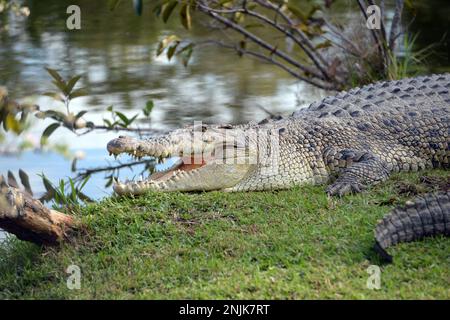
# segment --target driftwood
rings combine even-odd
[[[69,240],[70,236],[76,228],[77,224],[73,217],[62,213],[58,211],[49,209],[43,205],[40,201],[35,199],[28,193],[2,183],[0,194],[0,228],[17,236],[19,239],[32,242],[41,245],[57,245],[64,241]]]

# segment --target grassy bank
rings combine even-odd
[[[450,177],[446,171],[433,171],[419,174],[397,175],[388,182],[360,195],[348,196],[342,199],[328,199],[324,194],[324,187],[304,187],[286,191],[224,194],[219,192],[192,194],[152,194],[134,199],[110,198],[76,212],[87,225],[87,235],[59,249],[45,249],[13,239],[0,249],[0,298],[256,298],[298,299],[306,298],[450,298],[450,240],[442,237],[398,246],[389,250],[394,256],[394,264],[381,267],[381,290],[366,289],[367,266],[380,262],[372,250],[374,225],[395,205],[403,202],[415,194],[442,187]],[[67,290],[65,269],[72,264],[80,266],[82,274],[80,290]]]

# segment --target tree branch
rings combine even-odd
[[[284,13],[281,9],[283,5],[281,4],[278,6],[269,1],[261,0],[255,0],[255,2],[266,8],[267,8],[276,12],[276,14],[282,17],[290,27],[295,32],[299,35],[301,41],[306,45],[308,49],[314,52],[315,50],[314,46],[308,38],[300,29],[296,27],[292,19],[288,18],[290,17]],[[318,52],[316,52],[317,56],[321,63],[327,66],[330,64],[322,57],[322,55]]]
[[[254,17],[270,25],[284,34],[295,42],[307,55],[316,66],[322,73],[324,78],[330,80],[330,76],[318,60],[310,50],[296,37],[290,32],[285,29],[278,24],[271,20],[265,16],[258,13],[254,11],[248,10],[243,11],[249,14],[249,15]]]
[[[136,165],[144,164],[148,163],[152,161],[147,159],[148,160],[134,161],[136,162],[126,163],[120,163],[119,165],[113,166],[100,167],[96,168],[86,169],[81,169],[77,170],[79,171],[78,176],[82,178],[83,177],[93,174],[101,172],[110,171],[116,170],[129,167],[132,167]]]
[[[32,242],[41,245],[57,245],[70,239],[72,233],[77,229],[78,223],[70,216],[57,211],[46,208],[40,201],[33,198],[28,194],[12,187],[8,187],[3,181],[0,196],[0,228],[8,232],[16,235],[19,239]]]
[[[403,0],[397,0],[396,2],[396,6],[394,16],[392,22],[389,38],[389,47],[392,52],[395,48],[396,40],[398,36],[398,31],[401,21],[401,14],[403,10],[404,2]]]
[[[374,29],[370,29],[371,33],[373,37],[379,53],[383,60],[383,67],[386,68],[387,66],[387,55],[385,51],[385,48],[382,42],[379,38],[377,33]],[[362,0],[358,0],[357,2],[363,15],[367,22],[368,18],[366,11],[362,2]]]
[[[309,67],[303,65],[299,63],[288,55],[282,51],[271,45],[265,41],[229,19],[213,11],[210,7],[199,2],[198,5],[199,10],[209,15],[216,20],[222,23],[245,36],[261,47],[267,50],[272,54],[276,55],[290,64],[300,69],[305,72],[310,74],[319,79],[323,80],[323,76],[319,74],[314,70]]]

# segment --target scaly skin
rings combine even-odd
[[[341,93],[323,100],[295,113],[289,118],[277,120],[264,120],[258,123],[234,126],[226,125],[200,125],[176,130],[166,135],[145,140],[137,140],[126,137],[120,137],[108,143],[109,152],[115,154],[126,152],[140,156],[153,156],[165,158],[171,155],[184,155],[194,154],[207,165],[189,171],[171,172],[162,180],[153,177],[141,182],[121,183],[115,184],[115,191],[120,194],[140,194],[148,190],[163,191],[215,190],[232,191],[247,191],[283,189],[306,183],[325,183],[337,179],[329,185],[327,192],[331,195],[341,195],[361,191],[369,186],[387,179],[392,172],[411,171],[441,166],[448,167],[450,151],[449,145],[450,85],[450,74],[445,74],[388,82],[382,82]],[[224,158],[232,164],[221,164],[217,156],[208,156],[212,150],[222,149],[244,151],[258,159],[257,163],[234,165],[236,157],[231,155]],[[192,151],[186,152],[186,148],[192,145]]]
[[[117,154],[126,152],[139,157],[147,155],[165,158],[174,155],[184,156],[179,163],[186,163],[186,159],[197,154],[196,166],[181,165],[179,171],[170,169],[166,172],[154,175],[143,181],[114,184],[114,190],[119,194],[142,194],[148,190],[161,191],[189,191],[202,190],[247,191],[285,189],[295,185],[328,183],[327,194],[340,196],[350,193],[360,192],[370,186],[385,180],[394,172],[405,171],[416,171],[427,168],[440,167],[448,168],[450,161],[450,73],[388,82],[380,82],[331,96],[298,111],[286,119],[267,119],[260,122],[236,126],[226,125],[198,125],[177,130],[166,135],[145,140],[137,140],[127,137],[120,137],[109,142],[107,147],[110,153]],[[377,236],[377,250],[382,253],[386,247],[404,239],[394,240]],[[378,234],[386,234],[385,225],[377,227]],[[226,156],[218,156],[217,150],[225,150]],[[229,151],[241,152],[238,156],[227,153]],[[442,211],[448,215],[448,205]]]
[[[442,235],[450,236],[450,191],[433,194],[428,194],[407,202],[405,206],[396,208],[379,222],[375,230],[375,249],[386,262],[392,262],[393,259],[391,255],[387,253],[386,249],[401,242],[406,242],[415,241],[429,236]]]

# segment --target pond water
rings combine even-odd
[[[134,14],[130,1],[123,1],[117,10],[112,12],[108,10],[108,0],[95,1],[83,0],[75,1],[82,9],[82,30],[68,31],[65,26],[66,10],[73,0],[31,0],[25,2],[31,10],[31,15],[23,20],[0,15],[0,27],[8,22],[9,28],[0,32],[0,86],[5,86],[13,98],[29,97],[43,109],[58,107],[56,102],[38,95],[52,89],[51,79],[44,70],[46,66],[57,69],[66,77],[82,73],[80,84],[88,89],[89,96],[74,100],[71,109],[76,112],[84,108],[90,112],[84,117],[101,125],[107,106],[111,105],[129,115],[134,115],[142,109],[148,100],[153,100],[155,104],[151,117],[144,125],[157,129],[170,129],[199,120],[208,123],[238,123],[261,119],[267,116],[263,108],[273,113],[288,114],[298,108],[326,95],[326,92],[297,81],[283,71],[247,58],[239,58],[235,53],[211,46],[195,50],[190,65],[186,68],[177,60],[168,61],[165,56],[155,57],[157,42],[163,37],[172,33],[188,36],[198,41],[214,37],[202,23],[195,25],[192,33],[186,34],[177,21],[170,20],[165,25],[147,10],[139,17]],[[39,195],[44,189],[38,174],[43,172],[54,182],[73,175],[70,169],[70,161],[55,153],[24,152],[18,155],[0,154],[0,174],[6,174],[9,169],[16,174],[20,167],[29,174],[32,187]],[[420,30],[417,42],[417,47],[423,47],[440,40],[449,27],[449,8],[446,0],[432,0],[416,4],[417,15],[411,26],[413,32]],[[93,133],[79,137],[62,128],[49,141],[66,143],[72,151],[85,153],[84,159],[79,161],[78,167],[84,168],[102,166],[108,161],[115,162],[106,154],[105,144],[119,133]],[[436,53],[429,61],[431,71],[441,72],[450,65],[448,43],[444,41],[435,49]],[[104,188],[104,173],[92,176],[85,189],[88,195],[97,199],[110,194],[112,188]],[[26,138],[30,143],[37,143],[43,130],[50,122],[34,124]],[[342,5],[336,13],[345,16],[355,10],[353,1],[342,1]],[[122,170],[120,175],[132,177],[139,168]],[[388,1],[387,14],[392,13],[392,1]]]

